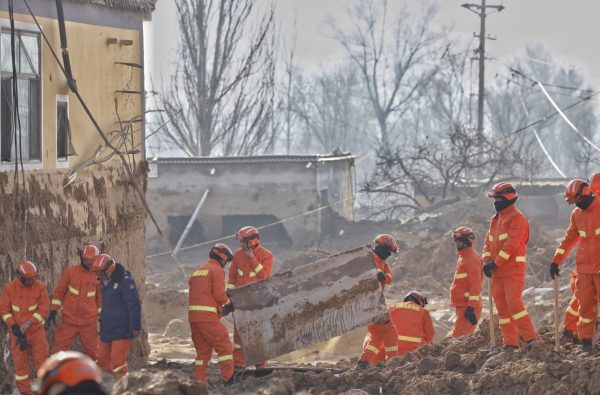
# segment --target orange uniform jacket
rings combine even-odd
[[[386,278],[383,282],[380,282],[382,289],[384,289],[386,284],[391,284],[392,282],[392,273],[389,265],[386,261],[381,259],[378,255],[371,251],[374,261],[377,270],[382,272],[385,274]]]
[[[37,279],[31,287],[25,287],[18,278],[7,284],[4,289],[0,298],[0,316],[9,328],[14,324],[23,325],[26,321],[30,320],[33,326],[38,325],[43,325],[49,312],[50,301],[48,295],[46,286]]]
[[[189,322],[207,322],[219,320],[221,311],[223,305],[228,303],[229,299],[226,294],[225,289],[225,272],[218,262],[212,259],[209,259],[193,273],[189,280],[189,299],[188,314]]]
[[[51,310],[59,310],[62,306],[62,318],[64,322],[76,325],[84,325],[98,320],[98,313],[102,307],[100,284],[97,276],[90,271],[84,269],[81,265],[77,264],[66,268],[60,278],[54,291]]]
[[[527,245],[529,238],[529,224],[524,214],[513,205],[511,205],[495,215],[491,218],[490,226],[485,238],[482,257],[484,262],[493,261],[498,267],[494,274],[495,278],[506,277],[516,275],[525,276],[526,270],[526,259]]]
[[[240,247],[235,253],[230,268],[227,288],[230,289],[252,283],[261,279],[271,276],[274,261],[273,254],[265,248],[259,245],[252,250],[254,255],[252,259],[247,256]]]
[[[559,265],[563,262],[574,246],[579,242],[579,246],[576,255],[576,271],[580,274],[598,274],[600,271],[600,199],[596,198],[587,210],[582,210],[576,207],[572,212],[569,226],[553,258],[553,262]]]
[[[482,290],[483,273],[482,270],[482,260],[473,247],[469,247],[458,251],[458,257],[454,279],[450,289],[450,299],[451,305],[457,307],[470,306],[476,308],[480,302],[480,298]]]
[[[389,313],[390,319],[397,331],[399,343],[401,341],[418,344],[419,346],[429,344],[435,336],[435,332],[431,318],[428,310],[411,301],[399,303],[389,309]]]

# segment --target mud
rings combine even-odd
[[[121,166],[114,166],[109,163],[80,172],[74,182],[66,188],[66,171],[33,171],[25,173],[25,182],[15,183],[14,172],[0,172],[0,262],[0,277],[5,281],[12,279],[16,264],[26,258],[37,264],[40,278],[51,292],[66,265],[78,263],[77,246],[84,242],[94,242],[134,274],[142,299],[145,294],[145,260],[144,235],[146,214],[140,201]],[[13,384],[12,363],[7,350],[6,328],[3,324],[0,328],[0,353],[3,357],[0,367],[0,393],[10,393]],[[143,365],[149,352],[145,332],[133,345],[129,362],[133,367]],[[138,181],[145,189],[146,177],[146,167],[144,163],[135,170]],[[52,333],[48,333],[51,341]]]

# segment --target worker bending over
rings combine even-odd
[[[403,303],[399,303],[389,309],[390,318],[397,332],[397,340],[398,350],[396,355],[399,356],[431,343],[435,335],[435,330],[429,312],[425,307],[428,303],[427,298],[416,291],[412,291],[406,295]]]

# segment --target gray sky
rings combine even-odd
[[[497,41],[487,41],[487,50],[501,60],[508,61],[513,55],[522,54],[527,43],[542,43],[555,55],[568,64],[578,67],[590,77],[597,86],[600,81],[600,54],[594,40],[600,36],[600,24],[597,19],[600,14],[600,0],[512,0],[498,1],[486,0],[491,4],[503,4],[506,8],[500,13],[488,17],[487,32],[498,37]],[[335,41],[327,37],[326,17],[333,16],[342,27],[347,21],[345,13],[346,0],[276,0],[277,16],[284,35],[292,36],[294,16],[296,15],[298,27],[297,59],[300,65],[309,68],[340,59],[343,53]],[[177,38],[177,26],[175,0],[159,0],[153,17],[152,28],[147,33],[147,60],[155,84],[166,73],[173,68]],[[436,0],[439,9],[437,23],[454,26],[455,33],[469,40],[473,33],[479,30],[479,21],[476,15],[460,6],[464,0]],[[486,76],[490,78],[503,67],[491,61]],[[389,0],[390,10],[396,9],[401,0]],[[417,8],[420,0],[407,0],[411,8]],[[259,0],[265,5],[267,0]]]

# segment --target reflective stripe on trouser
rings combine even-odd
[[[533,326],[531,318],[527,312],[522,300],[522,294],[524,286],[524,276],[520,275],[515,276],[501,277],[492,277],[492,287],[493,299],[497,308],[504,345],[519,346],[518,338],[521,337],[526,341],[537,339],[538,335]]]
[[[208,363],[214,350],[218,355],[217,360],[220,366],[221,374],[223,381],[227,381],[233,376],[233,364],[232,345],[230,341],[228,331],[218,318],[207,322],[191,322],[190,326],[192,334],[192,339],[196,351],[195,380],[206,383],[207,381],[206,371]]]
[[[473,334],[478,325],[473,325],[463,316],[468,306],[461,306],[456,308],[456,319],[451,335],[453,337],[458,337],[467,336]],[[481,303],[477,303],[477,307],[475,307],[475,314],[478,320],[480,319],[481,315],[482,307]]]
[[[33,362],[36,372],[49,355],[48,346],[46,339],[46,335],[43,327],[39,325],[33,325],[26,333],[26,337],[29,347],[24,351],[20,351],[18,345],[16,337],[10,334],[10,346],[11,354],[15,367],[15,380],[17,388],[21,393],[31,393],[31,376],[29,367],[30,365],[30,356]]]
[[[596,320],[598,311],[597,307],[598,299],[600,296],[600,276],[597,274],[583,274],[578,272],[576,282],[576,286],[575,295],[579,302],[579,320],[577,326],[577,331],[580,339],[593,339],[595,334]]]
[[[120,339],[109,342],[104,342],[100,341],[98,357],[98,365],[102,370],[113,374],[118,378],[120,378],[128,372],[127,363],[127,358],[129,350],[131,346],[131,339]]]
[[[391,357],[396,356],[398,351],[397,336],[396,330],[391,322],[383,324],[368,324],[368,332],[360,359],[368,362],[371,364],[375,364]]]
[[[78,336],[82,345],[84,354],[88,355],[93,361],[97,360],[98,356],[99,339],[97,329],[97,323],[94,319],[89,323],[85,325],[78,325],[67,323],[64,319],[55,331],[53,346],[52,344],[51,354],[61,351],[65,351],[70,350],[75,338]]]
[[[573,296],[565,313],[564,318],[564,329],[573,332],[573,333],[577,332],[577,325],[580,317],[579,312],[579,302],[577,298]]]

